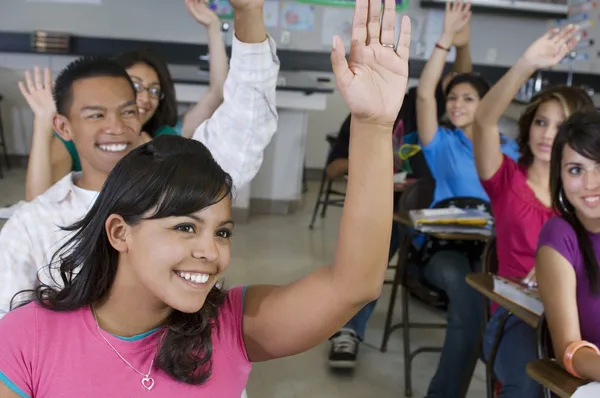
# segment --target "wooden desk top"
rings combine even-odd
[[[571,375],[562,368],[559,364],[552,360],[548,359],[543,359],[534,361],[528,364],[526,368],[527,374],[532,378],[544,386],[548,388],[554,393],[563,398],[571,397],[575,392],[578,387],[586,384],[586,382]]]
[[[477,234],[453,233],[427,233],[427,235],[431,236],[438,239],[447,240],[470,240],[487,241],[488,237],[483,235]],[[395,221],[405,226],[413,227],[413,224],[408,213],[406,212],[399,212],[394,215],[394,221]]]
[[[472,273],[466,276],[466,282],[472,287],[492,301],[498,304],[522,320],[533,328],[537,328],[540,318],[538,315],[501,296],[494,292],[494,283],[492,275],[481,273]]]

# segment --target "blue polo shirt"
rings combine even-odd
[[[434,199],[431,206],[442,200],[455,197],[469,197],[478,198],[489,202],[489,198],[481,184],[476,169],[472,143],[460,129],[455,129],[439,126],[432,141],[427,145],[422,147],[422,151],[435,181]],[[519,156],[518,145],[511,138],[501,135],[501,151],[517,162]]]

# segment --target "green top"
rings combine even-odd
[[[73,141],[66,141],[55,132],[54,135],[61,140],[71,157],[72,161],[72,171],[77,172],[81,171],[81,164],[79,156]],[[182,135],[182,123],[181,118],[179,118],[177,124],[173,127],[166,125],[161,127],[155,132],[154,137],[157,137],[163,135]]]

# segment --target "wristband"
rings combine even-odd
[[[589,342],[581,340],[583,341],[576,341],[570,344],[565,351],[563,359],[563,363],[566,371],[572,375],[580,379],[583,379],[575,370],[573,366],[573,358],[577,351],[581,349],[586,347],[592,349],[596,354],[600,355],[600,351],[597,346]]]
[[[447,52],[450,52],[450,48],[445,47],[441,45],[438,43],[435,44],[435,48],[437,48],[443,50]]]

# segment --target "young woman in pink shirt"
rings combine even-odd
[[[505,277],[526,278],[534,268],[538,236],[543,225],[552,215],[549,185],[550,157],[553,140],[559,126],[569,115],[578,110],[593,108],[593,102],[582,89],[562,86],[547,89],[532,99],[519,121],[519,142],[521,156],[518,163],[503,155],[500,150],[499,119],[514,98],[518,90],[537,69],[549,68],[557,64],[577,44],[577,28],[569,25],[560,30],[552,30],[533,43],[514,66],[510,69],[482,100],[476,112],[473,143],[477,170],[483,186],[489,196],[492,209],[496,222],[497,249],[499,265],[498,274]],[[541,391],[539,384],[527,376],[525,368],[528,361],[535,359],[535,330],[514,317],[510,317],[505,325],[502,338],[495,361],[494,370],[503,386],[501,397],[537,397]],[[487,359],[501,318],[508,316],[504,309],[497,309],[488,324],[485,338],[484,355]]]
[[[395,2],[387,0],[381,21],[381,0],[357,0],[353,25],[351,54],[347,61],[341,38],[334,38],[331,58],[337,85],[352,114],[348,187],[334,263],[286,286],[254,286],[224,290],[218,282],[230,262],[232,182],[202,143],[175,136],[161,136],[129,153],[114,167],[92,209],[82,220],[67,229],[75,232],[51,263],[55,283],[42,283],[33,291],[33,301],[10,312],[0,320],[0,397],[199,397],[240,398],[253,363],[301,353],[326,340],[364,305],[379,297],[386,270],[393,211],[393,170],[392,127],[402,104],[408,80],[408,60],[411,37],[409,18],[404,17],[397,47],[395,43]],[[235,17],[262,15],[262,0],[246,0]]]

